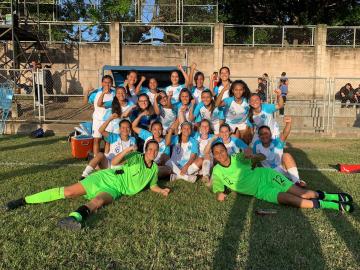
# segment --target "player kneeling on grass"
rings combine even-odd
[[[253,148],[254,154],[262,154],[267,158],[261,162],[263,167],[272,168],[282,174],[289,178],[295,184],[301,187],[305,187],[307,182],[300,180],[298,171],[296,163],[293,157],[288,153],[282,153],[285,146],[285,142],[290,133],[291,127],[291,117],[284,117],[285,126],[283,131],[278,138],[272,139],[272,135],[271,130],[268,126],[261,126],[258,130],[259,140],[255,141]]]
[[[130,121],[126,119],[122,119],[119,124],[119,128],[120,134],[105,131],[107,127],[111,121],[118,118],[120,116],[115,113],[111,115],[99,129],[99,131],[103,136],[106,142],[109,146],[105,148],[105,153],[99,152],[89,163],[84,170],[82,174],[81,179],[85,178],[93,172],[98,165],[100,169],[106,169],[112,167],[111,163],[114,158],[127,148],[136,145],[136,139],[131,136],[131,125]]]
[[[150,182],[150,188],[153,192],[160,193],[165,197],[170,193],[170,188],[161,188],[157,185],[158,175],[158,168],[154,160],[159,152],[159,144],[154,140],[149,140],[145,147],[145,153],[141,154],[137,152],[129,153],[134,150],[127,147],[127,150],[122,152],[123,158],[123,164],[115,169],[108,169],[99,171],[90,175],[80,182],[70,186],[50,189],[45,191],[16,200],[8,202],[6,205],[7,210],[12,210],[28,204],[34,204],[48,202],[66,198],[74,198],[84,195],[85,198],[91,200],[86,204],[81,206],[74,212],[59,221],[58,225],[63,228],[76,229],[80,229],[83,223],[89,215],[101,207],[124,195],[134,195],[144,189]]]
[[[252,168],[256,163],[266,158],[261,154],[255,154],[246,155],[242,152],[237,154],[228,155],[225,145],[220,142],[213,144],[211,149],[214,157],[218,164],[213,168],[212,177],[213,184],[212,187],[214,193],[217,193],[217,201],[224,201],[226,196],[225,192],[225,186],[236,192],[246,195],[250,195],[265,201],[277,204],[283,204],[301,208],[324,208],[348,212],[353,212],[352,198],[349,194],[343,193],[328,193],[321,191],[306,190],[295,185],[283,175],[270,168]]]

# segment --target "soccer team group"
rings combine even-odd
[[[193,184],[199,177],[215,193],[218,201],[224,201],[229,190],[252,196],[271,203],[289,205],[301,208],[324,208],[347,212],[353,212],[352,197],[346,193],[330,193],[306,189],[306,182],[300,179],[295,160],[289,153],[283,153],[285,142],[290,133],[292,118],[284,116],[284,128],[281,132],[273,116],[276,111],[283,108],[287,90],[288,78],[282,77],[279,89],[274,91],[277,97],[275,104],[266,103],[260,87],[253,94],[244,80],[231,81],[229,67],[222,67],[217,75],[213,74],[210,78],[209,88],[204,86],[205,75],[196,69],[196,64],[192,64],[188,75],[180,65],[169,74],[170,85],[159,91],[156,78],[146,78],[135,71],[129,71],[123,84],[113,88],[113,78],[106,74],[102,79],[102,86],[85,94],[85,102],[93,104],[94,108],[93,117],[94,157],[85,168],[80,181],[70,186],[54,188],[8,202],[5,208],[12,210],[25,205],[43,203],[68,198],[83,196],[90,201],[59,221],[58,226],[69,229],[80,229],[90,214],[124,195],[134,195],[149,186],[150,190],[165,196],[169,195],[171,189],[159,187],[158,178],[173,181],[183,180]],[[178,83],[182,75],[185,80],[184,84]],[[104,151],[100,150],[104,140]]]

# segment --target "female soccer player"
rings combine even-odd
[[[183,88],[180,92],[179,96],[179,100],[177,103],[173,104],[172,105],[177,114],[179,121],[180,124],[185,121],[193,121],[194,119],[193,111],[194,111],[195,100],[193,98],[190,91],[186,88]]]
[[[157,121],[152,122],[150,126],[150,132],[144,129],[138,127],[139,122],[143,114],[144,116],[147,112],[146,111],[142,113],[133,121],[132,126],[134,132],[138,135],[140,139],[144,140],[145,144],[150,140],[156,140],[159,144],[159,151],[157,156],[154,161],[158,164],[159,170],[159,177],[161,178],[169,176],[171,174],[171,170],[164,164],[170,159],[170,147],[166,145],[165,139],[163,135],[163,127],[161,122]]]
[[[229,92],[229,97],[223,99],[223,96],[225,88],[223,88],[219,95],[218,95],[216,99],[215,106],[223,107],[225,116],[225,122],[229,124],[234,135],[241,139],[244,138],[248,129],[246,122],[249,110],[249,106],[248,101],[251,93],[249,88],[245,82],[241,80],[235,80],[231,85]]]
[[[246,155],[242,153],[235,154],[230,156],[227,152],[225,145],[219,142],[212,145],[212,151],[214,159],[219,163],[213,167],[212,178],[212,186],[213,192],[217,194],[217,201],[224,201],[226,197],[225,190],[225,186],[236,192],[246,195],[250,195],[262,200],[276,204],[283,204],[301,208],[324,208],[348,212],[353,212],[352,198],[348,193],[327,193],[323,191],[313,191],[300,188],[295,185],[283,175],[270,168],[257,168],[253,169],[253,165],[258,162],[266,158],[261,154],[251,155]]]
[[[140,94],[138,97],[137,105],[135,109],[131,112],[130,116],[130,120],[133,121],[138,117],[138,115],[145,111],[148,113],[146,115],[142,115],[142,117],[140,121],[139,126],[144,129],[149,130],[149,128],[151,121],[156,120],[157,117],[154,111],[153,107],[150,102],[150,100],[147,94]]]
[[[249,101],[250,107],[247,121],[247,125],[252,129],[253,136],[252,141],[252,145],[258,138],[258,127],[265,125],[270,127],[272,134],[273,138],[278,137],[280,132],[279,127],[277,123],[273,117],[273,113],[283,107],[283,100],[281,94],[281,92],[278,88],[275,92],[277,96],[277,104],[261,103],[260,95],[256,94],[251,94]]]
[[[93,152],[95,156],[99,153],[100,149],[100,144],[102,137],[99,131],[100,126],[101,126],[109,115],[107,112],[111,112],[111,106],[115,95],[115,91],[111,87],[113,83],[112,77],[108,75],[104,75],[102,79],[102,87],[97,89],[89,94],[90,95],[85,95],[88,102],[89,103],[94,105],[93,119],[92,128],[92,135],[94,139]],[[104,106],[98,106],[98,101],[99,99],[103,100]]]
[[[137,93],[141,91],[141,83],[137,88],[136,85],[138,78],[138,74],[136,70],[130,70],[127,75],[126,79],[123,84],[122,86],[126,89],[127,93],[127,97],[131,102],[136,103],[137,101]]]
[[[214,76],[211,76],[210,79],[210,90],[213,94],[214,96],[220,94],[222,90],[224,90],[223,92],[222,99],[229,97],[229,90],[231,85],[230,74],[230,69],[227,67],[225,66],[221,68],[219,72],[220,76],[219,82],[217,84],[214,89]]]
[[[159,144],[154,140],[149,140],[145,147],[145,153],[141,154],[137,152],[132,153],[136,147],[130,147],[121,153],[123,163],[119,168],[102,170],[92,174],[78,183],[65,187],[60,187],[51,189],[9,202],[5,205],[8,210],[12,210],[25,205],[43,203],[66,198],[73,198],[83,196],[90,201],[86,204],[79,207],[75,212],[71,212],[69,216],[60,220],[58,224],[60,227],[72,229],[80,229],[83,223],[88,217],[92,213],[103,206],[112,202],[122,196],[126,195],[130,196],[136,194],[142,190],[150,183],[150,190],[157,193],[167,196],[171,190],[167,188],[161,188],[157,185],[158,173],[158,168],[154,160],[158,154]]]
[[[191,69],[189,77],[189,89],[191,89],[191,92],[197,104],[200,102],[201,102],[201,93],[205,90],[209,90],[204,85],[205,76],[204,75],[201,71],[197,71],[195,74],[196,64],[197,63],[193,63],[191,66]],[[194,75],[194,79],[195,85],[193,83],[192,78]]]
[[[172,104],[171,103],[171,96],[167,96],[166,92],[162,91],[161,91],[155,95],[154,102],[154,109],[155,113],[160,117],[161,124],[162,122],[164,134],[166,134],[167,131],[170,126],[175,122],[177,117],[176,112],[173,108]]]
[[[174,123],[169,129],[169,131],[166,136],[166,143],[169,147],[171,145],[173,146],[171,158],[165,164],[171,168],[173,173],[170,177],[170,181],[178,179],[182,179],[189,182],[194,183],[197,178],[194,174],[198,172],[199,168],[194,162],[196,158],[199,153],[199,147],[198,143],[195,139],[191,137],[192,129],[192,123],[185,121],[180,126],[181,131],[179,135],[171,135],[177,133],[177,123]]]
[[[136,139],[131,136],[131,123],[126,119],[122,119],[119,124],[120,135],[116,133],[107,132],[106,128],[112,120],[119,118],[118,114],[114,113],[106,120],[104,124],[100,127],[99,132],[104,136],[105,142],[109,144],[108,151],[105,150],[105,153],[99,152],[89,163],[86,167],[82,174],[82,179],[86,177],[94,171],[97,166],[101,169],[106,169],[111,167],[111,161],[119,154],[127,148],[131,146],[136,145]]]
[[[259,140],[255,141],[253,148],[253,154],[262,154],[267,158],[261,162],[263,167],[271,168],[284,175],[290,179],[293,183],[299,186],[304,187],[306,186],[306,183],[300,179],[296,163],[293,157],[288,153],[282,153],[285,146],[285,142],[290,133],[291,127],[291,117],[284,117],[285,126],[283,131],[278,138],[272,139],[271,129],[267,126],[263,126],[258,129]]]
[[[149,79],[148,88],[143,88],[141,92],[147,94],[149,97],[151,104],[153,104],[154,106],[155,101],[155,97],[156,95],[159,91],[158,87],[158,83],[156,79],[155,78],[151,78]],[[142,77],[142,79],[141,82],[143,79]]]
[[[199,154],[195,161],[194,162],[198,167],[202,169],[202,170],[198,173],[202,175],[202,180],[205,184],[209,184],[210,182],[210,171],[212,164],[212,158],[208,150],[208,153],[205,152],[205,149],[209,142],[214,136],[210,121],[207,119],[202,119],[200,122],[199,130],[192,136],[195,140],[199,142]]]
[[[220,126],[224,123],[224,119],[225,119],[223,111],[215,106],[215,102],[213,99],[211,92],[208,90],[204,90],[201,94],[201,99],[202,101],[198,104],[196,106],[193,113],[194,118],[196,123],[199,123],[201,120],[206,119],[210,121],[212,128],[217,135],[218,135]]]
[[[189,83],[189,78],[185,71],[183,69],[181,65],[180,64],[176,67],[179,69],[171,72],[170,78],[171,82],[171,85],[166,87],[165,90],[166,94],[172,98],[171,101],[173,103],[177,103],[179,98],[180,92],[183,88],[187,88]],[[185,84],[179,84],[179,71],[181,72],[185,79]]]
[[[119,133],[119,124],[121,120],[122,119],[127,117],[127,116],[131,111],[131,109],[135,107],[135,104],[130,101],[127,100],[126,95],[126,89],[123,87],[116,87],[115,94],[115,96],[112,102],[111,107],[111,111],[107,110],[105,114],[104,119],[108,119],[111,115],[111,114],[115,113],[119,115],[119,118],[113,119],[108,126],[106,130],[106,131],[114,133]],[[99,107],[104,107],[104,101],[102,97],[100,97],[97,103]]]
[[[226,147],[228,151],[229,155],[231,155],[237,153],[241,151],[248,151],[248,146],[245,142],[238,138],[233,136],[231,136],[231,129],[229,125],[225,123],[220,126],[219,134],[219,138],[217,138],[216,137],[217,141],[223,142]]]

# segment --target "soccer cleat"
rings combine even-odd
[[[354,208],[352,204],[345,202],[341,202],[337,203],[339,204],[339,211],[344,212],[348,212],[350,213],[354,211]]]
[[[62,228],[63,229],[75,230],[79,230],[83,227],[82,226],[81,222],[77,221],[74,217],[69,217],[71,216],[63,218],[58,222],[58,227]]]
[[[186,181],[191,183],[195,183],[197,179],[197,176],[193,175],[188,175],[187,179],[183,179]]]
[[[85,176],[81,176],[80,179],[80,181],[85,179],[86,177]]]
[[[21,198],[16,200],[10,201],[5,205],[5,210],[8,211],[13,210],[26,205],[25,199],[23,198]]]
[[[177,180],[177,175],[175,174],[171,174],[170,177],[170,182],[172,182],[176,180]]]
[[[353,202],[353,199],[351,195],[347,193],[338,193],[339,199],[338,201],[340,202],[344,202],[349,203]]]

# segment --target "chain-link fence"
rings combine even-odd
[[[201,24],[192,25],[190,24],[185,25],[165,24],[154,24],[150,25],[142,24],[130,24],[132,25],[121,24],[122,32],[121,40],[123,44],[138,44],[161,45],[169,44],[190,45],[213,45],[213,25]]]
[[[331,82],[331,88],[330,97],[332,106],[331,109],[331,115],[329,116],[332,130],[340,128],[343,129],[354,128],[360,128],[360,78],[334,78]]]
[[[334,27],[328,26],[327,29],[327,38],[326,42],[327,46],[338,46],[353,47],[360,46],[360,27]]]
[[[92,119],[91,118],[93,108],[84,101],[83,94],[85,88],[97,88],[101,80],[99,70],[77,70],[41,69],[36,71],[30,70],[0,70],[0,81],[9,82],[13,85],[15,94],[9,121],[15,121],[75,123]],[[358,102],[351,104],[348,99],[344,107],[341,100],[336,100],[335,96],[339,90],[348,83],[352,83],[352,89],[356,89],[360,95],[360,78],[337,78],[333,79],[325,78],[293,77],[288,77],[288,91],[284,114],[291,116],[293,120],[293,129],[297,131],[314,131],[329,132],[335,129],[342,129],[360,127],[360,111]],[[266,102],[275,103],[276,97],[273,91],[279,87],[279,77],[266,78],[265,84]],[[260,82],[256,76],[238,76],[232,75],[232,80],[242,79],[246,82],[252,92],[256,92]],[[277,112],[275,118],[281,125],[282,119]]]
[[[91,112],[90,105],[83,103],[83,94],[85,89],[99,87],[100,78],[101,74],[99,70],[58,69],[39,69],[35,70],[29,69],[27,70],[0,70],[0,82],[10,82],[13,88],[15,94],[13,100],[12,108],[9,120],[14,121],[43,121],[74,122],[91,119]]]
[[[233,25],[227,24],[229,25],[224,25],[224,45],[233,45],[256,46],[314,46],[314,36],[315,26],[305,26],[301,27],[295,26],[273,26],[269,25],[259,26],[253,26]]]

